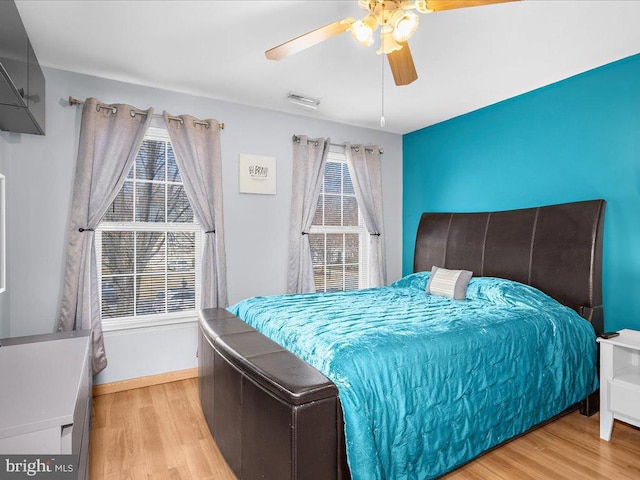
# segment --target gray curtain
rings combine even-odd
[[[308,233],[312,223],[315,212],[324,174],[325,165],[330,143],[329,139],[309,139],[305,136],[293,136],[293,163],[292,196],[290,222],[289,255],[287,285],[287,293],[302,293],[315,291],[311,252]]]
[[[223,219],[222,173],[219,123],[211,118],[204,122],[187,115],[180,116],[181,121],[169,120],[170,115],[164,111],[164,118],[172,145],[175,152],[176,160],[185,188],[186,194],[194,212],[195,218],[205,231],[202,261],[201,296],[201,308],[226,307],[228,303],[227,295],[226,266]]]
[[[347,143],[345,147],[345,153],[357,200],[366,228],[370,235],[369,262],[369,287],[377,287],[386,285],[386,267],[384,246],[381,165],[380,153],[378,147],[353,146]]]
[[[94,230],[119,192],[134,161],[152,116],[152,109],[148,110],[146,115],[132,115],[130,111],[139,109],[127,105],[119,104],[104,108],[96,98],[88,98],[83,109],[73,195],[60,316],[58,331],[93,329],[93,369],[94,375],[107,366],[102,334]]]

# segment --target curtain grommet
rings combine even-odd
[[[104,105],[98,104],[96,105],[96,109],[99,113],[103,108],[106,109],[107,109],[111,111],[111,113],[116,114],[117,112],[117,108],[109,105]]]

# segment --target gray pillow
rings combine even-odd
[[[464,300],[466,297],[466,292],[468,284],[473,274],[471,271],[461,270],[449,270],[435,266],[433,266],[429,280],[426,286],[426,293],[441,296],[458,300]]]

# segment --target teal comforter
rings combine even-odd
[[[436,477],[468,461],[484,451],[550,417],[584,398],[597,388],[595,335],[591,326],[574,312],[534,288],[511,281],[493,278],[472,278],[465,301],[457,301],[425,294],[425,287],[430,273],[418,273],[407,276],[388,287],[348,292],[258,297],[245,300],[228,309],[233,313],[322,372],[336,384],[343,407],[348,461],[353,479],[423,479]]]

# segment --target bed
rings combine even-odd
[[[350,478],[345,445],[345,428],[342,407],[336,384],[322,373],[226,309],[206,309],[201,312],[199,336],[199,370],[200,398],[207,423],[225,459],[238,478],[311,479]],[[602,332],[601,269],[604,200],[595,200],[511,211],[484,213],[424,213],[419,224],[414,257],[414,272],[428,272],[432,266],[471,270],[478,277],[498,277],[533,286],[576,312],[593,327],[591,335]],[[597,411],[597,394],[593,393],[568,405],[539,405],[538,395],[531,395],[531,405],[527,405],[527,394],[521,400],[536,419],[534,425],[522,425],[508,432],[508,438],[499,437],[488,443],[489,448],[563,413],[579,408],[585,415]],[[480,453],[471,451],[432,471],[428,476],[436,476]],[[402,476],[406,478],[425,478],[405,466]],[[502,408],[486,409],[489,415],[499,419],[504,412]],[[426,279],[419,273],[403,282],[421,282]],[[497,282],[491,279],[478,278],[476,284]],[[370,478],[389,476],[384,472],[378,472]],[[487,435],[495,430],[487,426]],[[363,477],[361,471],[353,477]],[[570,358],[581,356],[574,352]]]

